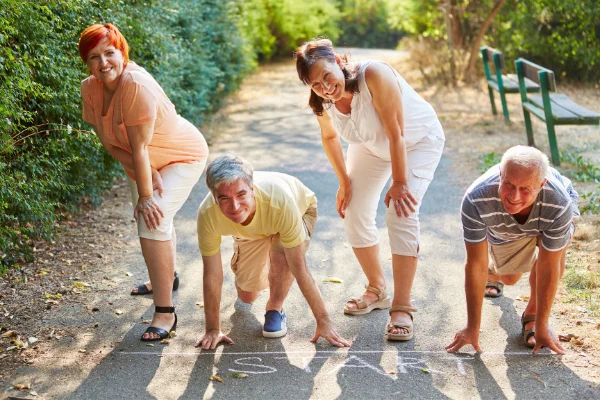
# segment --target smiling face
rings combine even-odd
[[[122,52],[109,43],[108,38],[103,38],[89,53],[87,59],[87,65],[91,73],[98,79],[103,82],[106,87],[112,91],[116,90],[119,79],[124,69],[125,61]]]
[[[311,66],[309,76],[309,83],[312,90],[321,98],[333,101],[338,101],[344,96],[345,82],[345,78],[340,66],[341,61],[338,58],[337,62],[331,62],[324,58],[321,58]]]
[[[505,168],[501,173],[499,192],[499,196],[502,203],[507,212],[514,215],[529,215],[530,212],[539,192],[547,180],[540,180],[539,172],[534,169],[527,169],[507,161]]]
[[[252,221],[256,210],[256,206],[253,189],[244,179],[239,179],[230,184],[226,183],[221,183],[217,188],[214,195],[221,211],[224,215],[235,223],[247,225]]]

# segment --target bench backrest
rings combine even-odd
[[[542,89],[542,91],[545,87],[548,91],[555,92],[556,90],[555,76],[553,71],[534,63],[522,58],[516,59],[517,72],[518,78],[525,77],[539,84]],[[545,83],[541,80],[545,75]]]
[[[481,52],[484,62],[484,63],[493,62],[496,69],[499,69],[500,71],[504,70],[505,66],[505,62],[504,58],[503,53],[496,49],[492,48],[488,46],[484,46],[481,48]]]

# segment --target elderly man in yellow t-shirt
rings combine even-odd
[[[246,303],[254,302],[262,289],[271,288],[266,308],[263,336],[269,338],[283,337],[287,332],[287,319],[282,305],[295,278],[314,315],[317,326],[312,342],[322,337],[334,346],[346,347],[351,344],[337,333],[331,322],[320,292],[306,265],[305,253],[317,220],[317,200],[315,194],[297,179],[285,174],[273,172],[254,172],[251,164],[235,154],[227,154],[212,161],[207,168],[206,179],[210,192],[200,206],[197,219],[198,241],[204,264],[203,285],[206,327],[205,333],[195,345],[204,349],[213,349],[221,342],[233,344],[232,340],[220,331],[220,305],[223,276],[222,262],[220,249],[222,236],[234,236],[234,253],[231,264],[239,299]]]

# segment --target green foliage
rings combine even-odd
[[[600,183],[600,168],[590,160],[581,156],[576,150],[568,150],[560,153],[561,160],[566,164],[569,176],[580,182],[595,182]]]
[[[481,164],[480,162],[480,172],[484,173],[485,172],[495,165],[499,164],[501,160],[502,154],[492,152],[484,154],[480,157]]]
[[[600,288],[600,273],[586,270],[585,267],[576,265],[569,263],[567,266],[563,279],[566,287],[572,290],[585,290]]]
[[[584,205],[580,206],[580,212],[583,214],[587,213],[588,214],[600,214],[600,186],[598,186],[597,190],[593,191],[588,191],[580,193],[580,198],[586,201]]]
[[[585,81],[594,81],[600,79],[600,8],[597,0],[564,1],[560,0],[509,0],[500,15],[495,28],[489,32],[488,41],[503,50],[507,59],[526,58],[553,70],[559,75]]]
[[[338,6],[342,14],[342,18],[340,22],[340,27],[343,32],[339,39],[337,45],[344,46],[375,48],[396,48],[399,40],[403,34],[401,29],[393,26],[390,22],[390,13],[388,9],[390,5],[390,0],[340,0]]]
[[[122,172],[120,167],[104,150],[96,137],[81,120],[80,82],[89,74],[77,51],[77,41],[82,30],[94,23],[113,22],[123,33],[131,46],[130,59],[147,69],[161,85],[182,116],[199,126],[217,109],[225,96],[236,89],[245,75],[255,67],[259,61],[282,55],[288,57],[299,44],[315,36],[327,36],[335,40],[340,35],[337,25],[340,15],[333,0],[235,0],[219,2],[212,0],[142,0],[120,1],[101,0],[39,1],[0,0],[0,148],[0,267],[32,258],[32,245],[35,240],[50,239],[57,221],[65,211],[74,211],[82,199],[98,204],[103,193]]]

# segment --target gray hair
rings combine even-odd
[[[550,166],[549,165],[548,157],[538,149],[528,146],[518,145],[507,150],[502,157],[500,165],[501,171],[504,172],[507,164],[510,163],[521,167],[531,171],[538,171],[540,180],[540,182],[544,180]]]
[[[217,189],[222,183],[230,184],[242,178],[251,188],[253,185],[253,168],[252,164],[237,154],[231,152],[217,158],[210,162],[206,170],[206,184],[210,191],[214,194]]]

